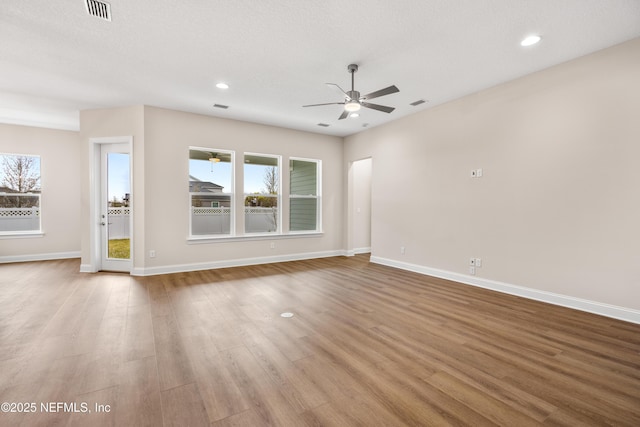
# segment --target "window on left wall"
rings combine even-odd
[[[190,236],[195,237],[213,237],[233,235],[234,225],[234,190],[233,179],[234,151],[197,147],[189,147],[189,156]]]
[[[16,154],[0,153],[0,235],[13,235],[41,233],[41,183],[40,156]]]

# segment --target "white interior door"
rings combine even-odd
[[[106,143],[100,145],[100,210],[99,208],[101,270],[111,271],[130,272],[132,268],[132,210],[130,145],[125,143]]]

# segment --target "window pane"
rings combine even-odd
[[[296,160],[291,160],[290,163],[290,194],[295,195],[317,195],[317,163],[313,162]]]
[[[231,228],[233,213],[233,190],[232,186],[233,176],[233,153],[214,149],[190,148],[189,153],[189,180],[191,227],[191,235],[218,235],[231,234]]]
[[[258,196],[251,199],[256,201],[249,201],[249,204],[245,204],[245,233],[262,233],[277,232],[278,218],[279,213],[277,203],[277,197],[270,197]]]
[[[191,216],[192,214],[191,224],[192,228],[191,235],[207,235],[230,234],[231,230],[231,215],[230,198],[225,201],[220,200],[220,204],[225,203],[228,207],[222,207],[202,206],[202,195],[191,195]]]
[[[41,231],[40,195],[40,156],[0,154],[0,233],[6,233],[32,231]]]
[[[291,159],[289,164],[290,176],[290,231],[315,231],[321,229],[319,217],[319,205],[320,201],[319,186],[319,161],[310,161]]]
[[[317,198],[290,198],[290,231],[313,231],[317,229]]]
[[[279,208],[278,203],[280,182],[279,165],[279,158],[276,157],[246,154],[244,168],[244,177],[245,233],[270,233],[279,231]]]
[[[130,259],[131,255],[130,248],[130,222],[131,214],[130,197],[131,193],[130,182],[130,155],[127,153],[106,152],[107,162],[106,168],[107,178],[107,219],[106,228],[108,240],[107,243],[107,259]]]

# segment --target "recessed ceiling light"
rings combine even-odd
[[[520,44],[524,47],[529,46],[531,46],[537,44],[541,39],[542,38],[538,35],[530,35],[523,39]]]
[[[359,114],[357,113],[351,113],[350,116],[351,118],[355,118],[359,117]]]
[[[216,87],[220,89],[228,89],[229,87],[229,85],[223,82],[221,82],[216,84]]]

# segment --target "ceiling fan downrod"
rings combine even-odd
[[[348,97],[352,100],[358,102],[360,97],[360,93],[357,91],[355,91],[354,79],[354,75],[358,70],[358,65],[356,64],[352,64],[348,65],[348,71],[351,75],[351,80],[352,86],[351,91],[347,92]]]

